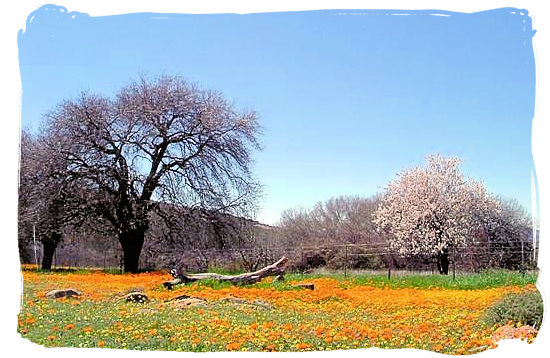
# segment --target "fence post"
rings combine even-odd
[[[303,246],[300,247],[301,253],[301,261],[300,265],[301,269],[300,272],[301,270],[301,276],[303,276],[305,268],[304,257],[304,255]]]
[[[456,250],[454,244],[453,246],[453,258],[452,256],[453,264],[453,281],[454,281],[456,277],[456,272],[455,274],[456,268]]]
[[[391,266],[388,266],[388,280],[391,280]]]
[[[522,238],[521,243],[521,270],[523,276],[525,273],[524,256],[524,242]]]
[[[347,277],[347,273],[348,257],[348,252],[347,247],[348,247],[346,243],[345,246],[345,254],[344,271],[344,276]]]

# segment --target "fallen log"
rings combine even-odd
[[[208,279],[213,279],[222,282],[230,282],[234,284],[250,284],[259,282],[263,277],[284,275],[285,267],[289,258],[283,257],[276,262],[259,270],[253,272],[249,272],[237,275],[225,275],[214,273],[182,274],[179,273],[175,270],[171,270],[174,280],[164,282],[164,287],[171,290],[175,285],[188,283]]]

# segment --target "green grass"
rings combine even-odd
[[[300,289],[291,285],[290,282],[295,281],[305,281],[317,278],[332,278],[340,281],[342,286],[361,285],[365,285],[377,287],[398,288],[414,288],[427,289],[438,288],[468,290],[477,289],[483,289],[507,286],[523,286],[527,284],[535,284],[538,276],[537,272],[526,273],[504,270],[493,270],[479,273],[471,273],[457,274],[455,278],[451,275],[437,275],[403,274],[393,275],[389,280],[387,274],[371,274],[345,275],[342,273],[320,274],[308,274],[290,273],[285,275],[285,281],[261,282],[251,285],[248,287],[265,288],[274,288],[281,291]],[[216,280],[202,280],[191,284],[197,286],[198,288],[207,287],[215,289],[231,287],[233,283],[225,282],[220,282]]]
[[[420,288],[427,289],[432,288],[463,289],[467,290],[474,289],[482,289],[514,285],[522,286],[528,284],[532,284],[536,283],[537,277],[537,273],[527,273],[523,274],[518,272],[500,270],[498,271],[488,271],[477,274],[458,274],[454,279],[452,275],[417,275],[395,276],[388,279],[387,275],[365,276],[360,276],[353,278],[357,284],[362,284],[371,285],[379,287],[402,288]]]
[[[389,279],[387,274],[351,274],[345,275],[341,273],[315,274],[294,274],[286,275],[287,280],[305,280],[320,277],[329,277],[341,281],[343,285],[354,284],[393,288],[417,288],[426,289],[435,288],[458,289],[470,290],[471,289],[482,289],[514,285],[523,286],[527,284],[535,284],[538,276],[537,272],[520,273],[520,272],[505,270],[489,270],[479,273],[458,273],[454,279],[452,275],[426,274],[405,274],[398,272],[393,272]]]

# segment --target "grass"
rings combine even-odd
[[[397,272],[393,272],[389,279],[387,273],[383,274],[357,273],[345,275],[343,273],[295,274],[286,275],[288,280],[304,280],[322,277],[330,277],[342,282],[343,286],[351,283],[355,285],[367,285],[377,287],[385,287],[394,289],[401,288],[412,288],[429,289],[434,288],[457,289],[466,290],[491,288],[516,285],[523,286],[527,284],[535,284],[538,276],[538,272],[532,272],[522,273],[514,271],[504,270],[489,270],[479,273],[461,273],[456,275],[454,279],[452,275],[438,275],[420,274]]]
[[[538,273],[522,273],[504,270],[497,270],[493,271],[486,271],[479,274],[470,273],[462,274],[458,274],[454,279],[452,275],[417,275],[395,276],[388,279],[387,275],[365,276],[359,276],[352,278],[358,284],[372,285],[378,287],[401,288],[406,288],[410,287],[426,289],[433,288],[458,289],[468,290],[477,289],[483,289],[506,286],[517,285],[535,284],[538,276]]]

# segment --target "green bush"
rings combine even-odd
[[[532,326],[539,330],[543,315],[543,303],[541,295],[537,290],[529,292],[507,295],[488,310],[485,316],[485,322],[491,326],[498,324],[500,325],[504,325],[511,321],[515,324],[519,323]]]

